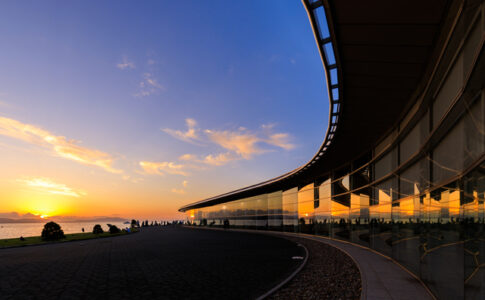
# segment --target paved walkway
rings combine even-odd
[[[420,281],[391,260],[366,248],[357,246],[353,244],[340,241],[312,235],[285,233],[278,233],[284,235],[297,236],[319,241],[332,245],[342,250],[352,257],[357,264],[361,272],[362,280],[362,292],[361,299],[401,299],[405,300],[412,299],[434,299],[431,295]]]
[[[361,299],[374,299],[378,300],[383,299],[403,300],[416,299],[434,299],[434,297],[420,281],[413,275],[401,267],[392,260],[371,250],[371,249],[345,242],[314,235],[272,231],[236,229],[231,229],[230,232],[246,232],[259,233],[263,235],[286,236],[305,238],[322,242],[333,246],[347,253],[357,264],[361,273],[362,279],[362,292]],[[215,227],[213,231],[220,231]]]
[[[302,261],[291,260],[292,256],[302,256],[304,250],[295,243],[282,238],[239,232],[196,230],[179,227],[149,227],[136,234],[100,239],[18,248],[0,249],[0,299],[251,299],[260,296],[287,277]]]

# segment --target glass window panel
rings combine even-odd
[[[333,106],[333,113],[338,113],[339,111],[339,103],[335,103]]]
[[[467,113],[441,141],[437,147],[433,150],[433,183],[438,183],[456,175],[470,165],[483,154],[485,145],[484,132],[484,107],[483,98],[474,103],[469,109]]]
[[[429,118],[428,114],[425,115],[415,126],[407,135],[400,144],[400,163],[403,163],[419,150],[426,138],[428,134],[428,130]]]
[[[278,191],[273,193],[268,194],[267,198],[268,200],[268,226],[271,228],[277,228],[279,229],[283,224],[283,214],[282,191]]]
[[[282,195],[283,209],[283,223],[285,230],[294,231],[296,226],[298,225],[298,188],[297,187],[284,191]]]
[[[397,130],[395,130],[385,137],[385,139],[380,142],[375,148],[374,155],[376,155],[376,156],[380,154],[394,141],[398,134]]]
[[[329,74],[330,72],[330,79],[331,85],[339,84],[338,83],[338,76],[337,69],[335,68],[331,68]]]
[[[429,187],[429,165],[425,159],[422,159],[411,166],[401,173],[400,178],[400,198],[404,198],[413,195],[418,195],[424,192],[425,189]]]
[[[324,44],[323,48],[324,50],[326,61],[328,65],[332,65],[336,64],[336,61],[333,49],[333,46],[331,42],[329,43]]]
[[[332,99],[335,100],[339,100],[339,92],[338,88],[333,88],[332,91]]]
[[[314,14],[316,18],[318,30],[320,35],[321,40],[322,39],[329,38],[330,36],[327,22],[326,17],[325,11],[323,6],[321,6],[314,9]]]
[[[386,175],[387,175],[393,171],[397,166],[397,148],[395,148],[389,152],[376,162],[374,168],[375,180],[377,180]]]
[[[446,79],[440,89],[435,99],[433,106],[433,129],[436,125],[442,118],[458,94],[458,93],[463,85],[463,55],[460,55],[455,61],[453,66],[448,74]]]
[[[299,219],[304,218],[305,218],[307,222],[312,216],[313,215],[314,205],[314,183],[307,185],[299,190],[298,193],[298,211]]]

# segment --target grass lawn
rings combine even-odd
[[[124,235],[129,233],[123,231],[116,234],[111,234],[107,232],[98,235],[91,233],[85,233],[65,234],[66,238],[59,241],[43,241],[40,236],[30,237],[25,237],[25,241],[21,241],[19,238],[5,239],[0,239],[0,248],[13,247],[22,246],[43,244],[63,242],[90,239],[108,237]]]

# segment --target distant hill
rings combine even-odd
[[[48,219],[34,218],[21,218],[17,219],[7,218],[0,218],[0,223],[45,223],[51,221],[62,223],[66,223],[89,222],[124,222],[129,220],[117,217],[96,217],[88,218],[66,217],[53,217]]]
[[[55,217],[50,217],[49,220],[52,220],[58,222],[70,223],[79,222],[124,222],[129,220],[125,218],[115,217],[98,216],[94,217],[61,217],[53,216]]]
[[[0,218],[0,223],[43,223],[47,221],[43,219],[16,219],[4,218]]]

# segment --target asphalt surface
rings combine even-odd
[[[292,256],[302,256],[304,251],[293,242],[283,238],[240,232],[232,232],[205,230],[177,227],[148,227],[138,233],[110,238],[18,248],[0,249],[0,299],[198,299],[253,299],[263,294],[285,278],[296,269],[301,261],[292,260]]]

